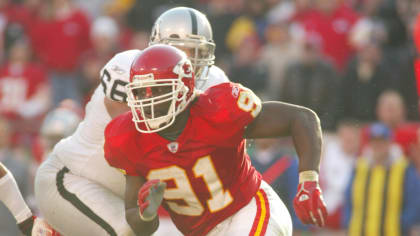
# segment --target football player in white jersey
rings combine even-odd
[[[86,107],[85,117],[73,135],[60,141],[55,147],[47,160],[42,164],[37,173],[35,181],[35,196],[41,212],[50,225],[64,235],[75,235],[79,236],[90,235],[135,235],[125,220],[124,197],[125,179],[122,173],[108,165],[105,160],[103,148],[104,140],[104,129],[112,118],[129,110],[126,104],[125,86],[129,81],[129,77],[131,62],[142,52],[138,50],[130,50],[115,55],[104,67],[101,72],[101,82]],[[193,64],[196,73],[198,88],[204,90],[214,85],[229,81],[223,71],[214,65],[214,52],[215,46],[212,39],[212,32],[210,24],[205,15],[194,9],[182,7],[177,7],[164,12],[156,21],[151,34],[150,44],[163,43],[178,47],[188,54]]]

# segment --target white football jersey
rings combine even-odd
[[[73,173],[100,183],[123,198],[125,189],[125,179],[122,173],[108,165],[104,157],[103,145],[104,143],[104,131],[106,126],[111,120],[104,103],[105,96],[116,101],[126,101],[125,85],[129,82],[130,70],[131,65],[134,60],[141,52],[140,50],[129,50],[115,55],[104,67],[101,71],[101,83],[95,91],[90,101],[86,106],[84,119],[79,125],[74,134],[60,141],[54,148],[53,153],[58,156],[65,166],[70,169]],[[224,72],[216,66],[211,66],[208,78],[200,88],[204,90],[212,86],[229,81]]]

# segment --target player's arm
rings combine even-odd
[[[286,103],[278,102],[266,102],[262,104],[261,111],[251,123],[247,127],[245,131],[245,138],[267,138],[291,135],[299,160],[299,183],[297,195],[295,196],[294,205],[295,211],[300,220],[305,224],[314,224],[320,226],[324,226],[327,213],[325,204],[323,200],[318,177],[321,152],[322,142],[322,135],[319,118],[313,111],[307,108]]]
[[[273,102],[263,102],[261,111],[258,115],[247,127],[245,131],[245,138],[272,138],[282,136],[291,136],[293,140],[299,159],[299,171],[314,171],[319,172],[319,168],[322,142],[322,134],[320,126],[320,122],[316,114],[310,109],[303,107],[281,102]]]
[[[156,231],[159,225],[159,219],[157,215],[157,211],[163,199],[163,194],[166,184],[156,180],[147,181],[142,176],[126,176],[125,210],[126,220],[136,235],[151,235]]]

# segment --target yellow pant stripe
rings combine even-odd
[[[260,201],[261,207],[261,212],[260,217],[256,231],[254,235],[256,236],[260,236],[263,228],[266,215],[266,203],[264,198],[261,192],[259,191],[258,190],[257,195]]]

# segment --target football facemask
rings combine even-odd
[[[184,57],[174,66],[170,65],[163,67],[159,66],[141,69],[138,71],[152,71],[152,73],[136,73],[132,74],[131,82],[126,87],[128,96],[127,101],[128,105],[131,109],[133,116],[133,121],[138,131],[144,133],[151,133],[160,131],[167,128],[173,124],[177,115],[183,111],[194,97],[194,90],[193,85],[194,75],[192,71],[191,62]],[[172,68],[171,72],[159,70],[159,67],[167,69]],[[168,53],[157,52],[163,56]],[[166,47],[175,49],[174,47],[165,46]],[[175,53],[181,52],[176,49]],[[159,45],[154,47],[163,47]],[[149,66],[154,63],[148,63]],[[141,58],[136,60],[143,60]]]

